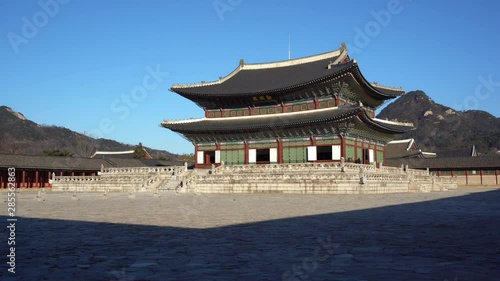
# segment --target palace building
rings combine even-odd
[[[385,162],[385,146],[395,135],[414,129],[412,124],[375,119],[375,110],[386,101],[404,94],[402,89],[371,83],[363,76],[356,61],[349,57],[346,46],[342,42],[341,49],[308,57],[268,63],[248,64],[241,60],[238,67],[228,75],[213,82],[202,82],[198,84],[174,85],[170,90],[194,102],[204,110],[204,118],[175,121],[164,121],[161,126],[181,134],[195,145],[195,168],[206,168],[220,165],[223,161],[227,165],[340,161],[342,156],[346,162],[354,162],[368,164]]]

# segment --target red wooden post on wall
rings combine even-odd
[[[38,180],[39,174],[37,169],[35,172],[35,187],[37,187],[38,189],[39,185],[39,178]]]
[[[249,164],[249,145],[247,141],[245,139],[244,144],[244,162],[245,164]]]
[[[22,181],[20,187],[27,187],[26,178],[26,172],[23,168],[22,173]]]
[[[279,137],[277,140],[278,148],[278,164],[282,164],[283,162],[283,144]]]
[[[346,143],[345,136],[343,135],[340,136],[341,140],[341,157],[343,157],[346,162]]]

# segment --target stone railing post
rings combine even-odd
[[[345,172],[345,161],[344,157],[341,157],[340,162],[340,164],[341,172]]]
[[[360,180],[359,182],[360,184],[364,184],[365,183],[364,172],[363,168],[361,165],[359,168],[359,176]]]

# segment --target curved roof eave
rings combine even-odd
[[[362,117],[366,123],[379,129],[381,129],[394,134],[403,133],[416,129],[413,125],[406,123],[385,122],[385,121],[378,119],[369,117],[365,110],[362,114],[361,116],[360,114],[361,119]]]
[[[353,59],[353,61],[355,65],[355,70],[354,75],[356,75],[360,83],[369,90],[370,93],[375,93],[379,98],[384,99],[389,99],[397,97],[402,95],[406,92],[401,88],[396,88],[384,86],[376,84],[373,84],[368,81],[361,72],[357,63],[355,59]],[[394,92],[393,94],[389,93],[389,91]],[[386,88],[386,91],[381,91]]]

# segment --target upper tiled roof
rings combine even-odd
[[[224,96],[266,94],[299,87],[336,76],[349,71],[355,72],[358,76],[360,73],[357,64],[354,60],[349,59],[344,43],[339,50],[314,56],[286,61],[258,64],[245,64],[241,62],[237,69],[227,76],[217,81],[205,83],[182,85],[173,85],[171,90],[189,99],[195,99],[196,96],[216,96],[220,97]],[[393,98],[404,93],[403,89],[391,88],[369,83],[361,76],[361,82],[367,85],[373,91],[381,97]]]
[[[194,120],[172,121],[165,121],[160,125],[174,131],[182,133],[228,132],[249,131],[254,131],[269,128],[281,128],[299,126],[341,120],[358,116],[365,122],[382,130],[386,130],[393,133],[400,133],[413,129],[413,126],[404,125],[371,118],[367,116],[365,112],[361,106],[349,105],[330,108],[320,109],[298,112],[263,115],[239,117],[215,118],[203,118]]]

